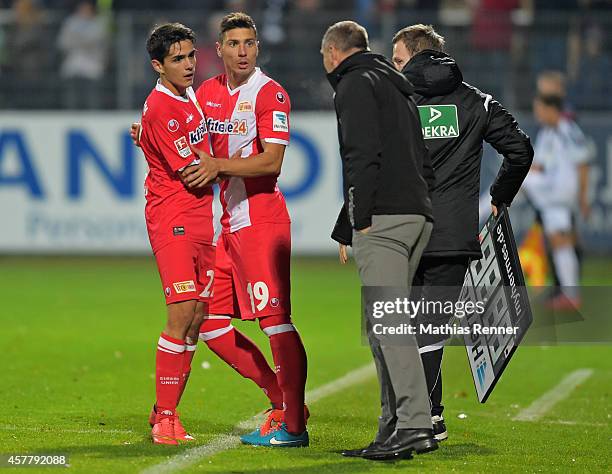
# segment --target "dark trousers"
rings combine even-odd
[[[423,298],[427,301],[456,302],[460,294],[470,259],[464,256],[434,257],[422,256],[413,280],[412,300]],[[441,365],[445,336],[419,335],[417,339],[425,373],[427,386],[430,402],[432,416],[441,416],[443,411],[442,398],[442,382]],[[442,325],[448,323],[451,318],[447,315],[426,314],[417,316],[417,322],[422,323],[431,323],[435,325]]]

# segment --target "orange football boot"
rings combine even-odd
[[[174,422],[175,439],[178,441],[184,441],[189,442],[196,440],[193,436],[187,433],[180,420],[178,412],[177,411]],[[149,423],[152,428],[155,423],[157,415],[156,409],[155,405],[154,405],[150,414],[149,419]]]
[[[152,429],[151,436],[154,444],[178,445],[178,442],[175,438],[175,428],[174,424],[175,418],[174,416],[166,416],[162,418],[159,414],[156,417],[155,423]]]

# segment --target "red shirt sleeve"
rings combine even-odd
[[[143,122],[143,132],[152,145],[170,166],[173,171],[179,170],[190,164],[195,158],[195,157],[189,146],[189,133],[185,126],[178,120],[165,115],[162,115]]]
[[[262,87],[257,97],[255,114],[256,118],[259,138],[261,142],[277,143],[279,144],[288,145],[290,134],[290,126],[289,117],[291,107],[289,97],[284,89],[278,84],[273,81],[271,81]]]

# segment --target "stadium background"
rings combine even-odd
[[[66,40],[78,50],[61,49],[60,33],[79,3],[66,0],[0,0],[0,293],[3,297],[1,346],[7,359],[0,394],[11,408],[7,419],[0,423],[0,452],[72,452],[72,466],[84,471],[109,470],[129,472],[165,461],[170,452],[153,450],[147,443],[144,419],[152,391],[153,342],[163,321],[163,300],[144,225],[142,185],[146,171],[144,157],[129,141],[128,125],[139,118],[142,103],[155,81],[143,43],[153,24],[174,19],[194,27],[198,35],[198,82],[223,70],[214,53],[217,23],[224,12],[246,10],[258,23],[261,43],[259,65],[287,89],[293,104],[291,145],[287,151],[280,181],[293,221],[294,262],[293,284],[295,316],[310,354],[309,391],[325,385],[370,361],[368,350],[360,344],[358,321],[358,287],[354,267],[341,268],[331,259],[337,248],[328,237],[341,202],[340,168],[331,90],[324,76],[319,49],[321,36],[329,24],[348,17],[366,25],[374,51],[390,54],[390,39],[399,28],[416,22],[431,23],[447,40],[448,50],[457,60],[467,81],[491,94],[512,111],[532,137],[538,129],[530,111],[538,71],[560,69],[568,76],[568,103],[597,150],[591,171],[591,218],[578,224],[586,257],[583,275],[586,285],[611,285],[612,221],[612,0],[357,0],[177,1],[99,0],[96,17],[78,20],[83,36]],[[548,470],[580,463],[581,468],[599,471],[610,459],[610,346],[592,347],[525,348],[519,351],[486,407],[478,407],[462,349],[452,347],[446,363],[450,440],[442,457],[420,460],[420,469],[453,470],[459,460],[466,469]],[[214,455],[215,472],[299,468],[291,472],[372,470],[357,461],[338,461],[332,449],[368,443],[376,410],[376,388],[371,376],[321,402],[313,411],[314,449],[307,456],[253,453],[245,450]],[[183,408],[191,417],[203,444],[262,408],[263,397],[200,349],[197,359],[206,377],[193,376]],[[580,390],[536,424],[508,426],[509,419],[569,373],[586,367],[595,372]],[[512,208],[512,221],[519,239],[534,219],[520,197]],[[482,170],[483,197],[501,159],[487,145]],[[595,435],[587,449],[577,439],[586,435]],[[254,330],[249,332],[264,346],[268,343]],[[513,456],[518,448],[527,465]],[[223,402],[230,393],[231,414]],[[127,389],[121,379],[135,380]]]

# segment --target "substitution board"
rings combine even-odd
[[[466,350],[479,401],[483,404],[491,393],[532,322],[532,313],[507,208],[501,205],[497,216],[491,215],[484,226],[479,235],[482,253],[482,259],[470,261],[459,300],[463,301],[484,302],[484,312],[480,313],[474,312],[461,318],[461,325],[470,329],[464,336]],[[517,328],[515,334],[476,334],[472,329],[475,325],[494,328]]]

